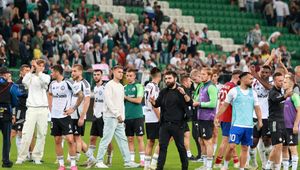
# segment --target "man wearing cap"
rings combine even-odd
[[[11,144],[10,138],[12,123],[12,107],[16,106],[17,104],[17,97],[22,96],[23,94],[21,89],[15,84],[11,82],[8,82],[7,79],[9,77],[10,71],[6,68],[1,66],[0,71],[0,123],[0,128],[2,132],[3,136],[2,160],[3,164],[2,165],[3,168],[11,168],[13,164],[10,160],[9,157],[10,148]]]

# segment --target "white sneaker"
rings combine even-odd
[[[23,164],[23,161],[21,160],[17,160],[15,164],[19,164],[17,165]]]
[[[124,164],[124,168],[136,168],[140,167],[140,164],[138,164],[134,162],[129,162]]]
[[[221,169],[222,168],[222,164],[221,163],[219,164],[214,164],[213,168],[217,169]]]
[[[86,167],[86,169],[88,169],[92,167],[96,164],[97,164],[96,160],[88,160]]]
[[[197,170],[206,170],[208,168],[205,166],[201,166],[201,167],[194,169]]]
[[[155,165],[150,165],[149,169],[150,167],[150,170],[156,170],[157,166]]]
[[[95,167],[98,168],[107,168],[109,167],[102,162],[97,162],[99,163],[96,163]]]
[[[38,165],[41,165],[43,163],[39,160],[35,160],[34,163]]]

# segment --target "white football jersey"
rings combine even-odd
[[[55,80],[53,81],[52,81],[49,87],[49,93],[53,94],[52,95],[52,103],[51,114],[51,118],[63,118],[67,116],[65,114],[64,116],[65,109],[66,110],[73,106],[71,103],[72,94],[76,94],[81,90],[79,89],[75,89],[73,88],[73,84],[74,82],[70,80],[64,80],[60,82],[58,82]]]
[[[96,118],[100,118],[101,117],[104,110],[104,85],[99,85],[101,86],[95,86],[94,89],[94,110],[93,108],[94,113],[93,113]]]
[[[259,105],[262,113],[262,119],[268,119],[269,115],[269,107],[268,100],[269,90],[268,90],[256,79],[253,80],[252,89],[257,93]],[[269,83],[271,84],[273,83],[272,79],[270,76]],[[255,112],[254,110],[253,117],[255,118],[257,117]]]
[[[75,89],[83,92],[83,96],[86,97],[91,95],[91,89],[90,85],[87,80],[83,79],[83,80],[77,82],[75,81],[73,85],[74,90]],[[83,100],[79,106],[77,110],[76,110],[71,114],[71,118],[74,119],[79,119],[80,115],[81,111],[82,113],[83,108],[84,98]],[[74,94],[72,96],[72,105],[75,105],[78,97],[76,96],[78,95]]]
[[[148,123],[154,123],[159,121],[159,119],[156,115],[153,109],[152,105],[149,100],[150,100],[150,97],[155,97],[153,98],[157,99],[160,91],[158,85],[152,82],[151,82],[147,84],[144,91],[145,95],[144,94],[145,108],[144,106],[145,122]]]

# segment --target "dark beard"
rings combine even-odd
[[[252,88],[252,85],[251,84],[246,86],[249,88]]]
[[[99,80],[95,81],[96,83],[97,84],[101,81]]]
[[[171,82],[166,84],[168,88],[173,88],[173,87],[175,84],[175,82]]]

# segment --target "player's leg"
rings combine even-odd
[[[71,166],[71,170],[72,168],[72,167],[76,167],[76,143],[75,143],[73,134],[70,134],[65,136],[65,140],[67,141],[69,147],[69,151]]]
[[[125,133],[127,137],[129,150],[130,152],[130,159],[131,161],[135,161],[134,143],[134,127],[133,120],[125,120]]]
[[[147,170],[150,166],[151,161],[151,157],[153,150],[153,148],[155,144],[155,137],[153,140],[154,123],[146,123],[146,130],[147,138],[147,142],[145,150],[145,168],[143,169]]]
[[[22,162],[26,160],[26,158],[28,155],[29,148],[31,141],[31,140],[33,136],[36,123],[37,119],[37,118],[36,114],[35,109],[29,108],[27,111],[26,117],[26,121],[24,123],[24,127],[23,127],[21,144],[17,161],[16,163],[18,164],[22,164]]]
[[[103,162],[104,156],[107,150],[108,146],[111,142],[115,132],[118,122],[118,120],[114,118],[103,118],[104,123],[103,132],[103,136],[100,142],[98,151],[97,156],[97,162],[96,167],[101,168],[107,168],[107,167]]]
[[[287,136],[286,141],[288,141],[284,144],[289,144],[289,149],[291,154],[292,162],[292,170],[296,170],[298,166],[298,153],[297,149],[298,141],[298,135],[293,133],[293,129],[286,129],[287,131]],[[285,158],[289,158],[288,151],[287,149],[286,152],[287,153]]]
[[[248,151],[249,146],[245,145],[242,145],[241,148],[240,163],[240,168],[245,168],[246,163],[247,159]]]
[[[196,158],[199,159],[201,158],[201,147],[199,141],[198,143],[199,134],[198,121],[193,121],[192,124],[192,135],[196,145],[197,149],[198,156],[197,154]]]
[[[227,122],[221,122],[221,123],[222,137],[221,143],[218,151],[218,154],[216,158],[214,166],[216,168],[220,168],[221,166],[221,162],[222,164],[223,157],[227,149],[228,145],[228,138],[231,125],[231,123]]]
[[[180,156],[181,164],[182,167],[180,168],[183,170],[187,170],[188,168],[188,158],[186,153],[186,149],[184,145],[184,129],[177,125],[171,125],[172,128],[168,130],[170,130],[171,136],[173,136],[178,152]]]
[[[41,164],[40,160],[41,161],[43,156],[45,143],[47,133],[48,125],[48,114],[49,110],[45,108],[42,109],[36,110],[40,112],[39,117],[39,118],[36,124],[37,128],[35,129],[37,129],[36,133],[37,133],[36,143],[34,148],[32,152],[32,158],[35,162],[37,164]]]
[[[283,170],[288,170],[289,168],[289,152],[288,151],[289,147],[285,145],[284,145],[282,149],[282,158]]]
[[[137,138],[139,151],[140,157],[140,164],[143,168],[144,167],[145,155],[145,151],[144,136],[143,138],[144,134],[144,118],[137,118],[139,119],[135,119],[134,122],[135,128],[134,126],[135,132],[135,134]]]
[[[219,131],[218,127],[214,126],[212,139],[213,145],[213,155],[214,157],[217,149],[218,137],[218,129]]]
[[[295,146],[291,146],[289,147],[291,152],[292,158],[292,170],[297,170],[298,166],[298,158],[299,160],[298,155],[297,145],[293,145]],[[295,136],[297,136],[296,134]]]
[[[191,152],[190,147],[190,130],[188,126],[187,121],[184,126],[184,145],[186,149],[187,153],[187,156],[189,160],[193,160],[195,159]]]
[[[158,122],[156,123],[147,123],[146,126],[147,138],[151,140],[149,141],[154,143],[153,144],[151,151],[147,151],[149,157],[148,158],[150,157],[150,161],[151,161],[150,165],[150,169],[156,169],[157,165],[158,156],[159,152],[159,141],[157,144],[155,148],[154,147],[154,152],[151,160],[152,151],[154,146],[154,144],[156,139],[159,139],[159,126],[160,126]]]
[[[227,152],[225,156],[224,164],[222,168],[223,170],[227,170],[228,168],[229,161],[230,161],[233,156],[234,153],[236,149],[236,145],[240,143],[241,139],[242,129],[239,127],[232,126],[230,129],[229,136],[229,147]]]
[[[59,166],[63,168],[64,166],[64,162],[63,149],[61,145],[62,140],[62,136],[54,136],[55,145],[55,149],[57,158],[59,165]]]
[[[269,157],[266,165],[266,169],[271,169],[271,166],[274,162],[275,169],[278,168],[276,169],[280,168],[281,155],[282,151],[283,143],[282,143],[286,135],[283,131],[283,130],[278,123],[278,122],[273,121],[271,125],[269,123],[269,125],[271,132],[271,138],[273,147]]]
[[[112,166],[112,162],[113,152],[113,146],[111,142],[108,146],[107,151],[107,164],[108,166]]]

